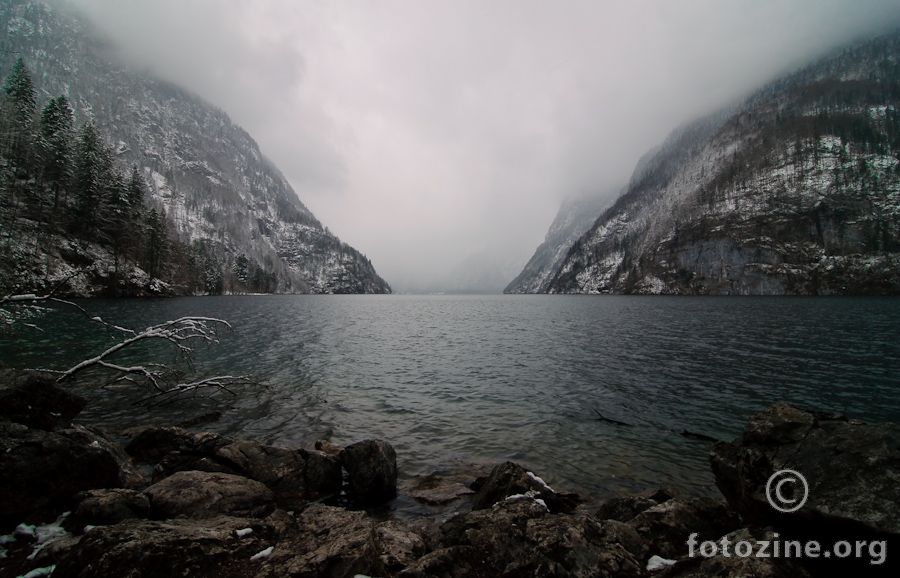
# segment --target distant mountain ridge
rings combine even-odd
[[[110,140],[121,167],[137,166],[150,187],[151,203],[164,209],[179,236],[187,243],[198,242],[225,267],[233,267],[239,256],[277,279],[277,292],[349,293],[390,293],[390,288],[365,256],[330,233],[301,202],[281,173],[264,157],[255,141],[222,111],[177,86],[126,69],[112,55],[111,46],[82,19],[57,6],[38,2],[6,0],[0,2],[0,24],[6,32],[0,45],[0,62],[7,71],[20,54],[32,73],[38,93],[39,107],[55,95],[67,95],[75,112],[77,125],[91,119]]]
[[[672,133],[660,149],[639,167],[624,192],[569,249],[543,291],[550,293],[699,294],[900,294],[900,33],[894,33],[847,49],[766,86],[738,106],[684,126]]]
[[[613,201],[607,197],[594,197],[564,200],[542,243],[516,278],[507,285],[503,292],[511,294],[545,293],[556,272],[565,258],[569,249],[576,240],[588,231],[605,208]]]

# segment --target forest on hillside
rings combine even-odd
[[[115,151],[91,120],[77,126],[73,110],[65,94],[40,103],[26,64],[20,57],[6,77],[0,101],[0,293],[47,291],[63,282],[62,293],[88,284],[103,296],[194,294],[220,294],[224,292],[269,292],[275,290],[275,277],[240,254],[230,268],[217,260],[200,240],[187,244],[178,239],[163,207],[150,199],[144,177],[136,166],[120,168]]]

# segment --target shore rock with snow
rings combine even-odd
[[[86,490],[104,488],[135,487],[143,484],[143,478],[126,459],[119,448],[98,429],[78,425],[58,432],[49,432],[29,428],[18,423],[0,422],[0,520],[21,518],[41,508],[58,506],[70,500],[76,493]]]

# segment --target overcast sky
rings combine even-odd
[[[476,255],[520,268],[542,240],[564,196],[614,193],[626,182],[637,160],[676,126],[735,101],[762,84],[841,45],[900,26],[900,4],[895,0],[822,0],[512,1],[410,0],[406,1],[194,0],[72,0],[121,46],[127,59],[193,91],[224,110],[256,139],[262,150],[284,173],[304,203],[338,236],[370,257],[379,273],[397,288],[423,287]]]

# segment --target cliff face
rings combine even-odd
[[[847,50],[767,86],[736,108],[701,120],[675,131],[651,159],[638,168],[622,196],[573,244],[546,289],[550,293],[759,294],[900,294],[900,34],[896,33]]]
[[[0,63],[6,71],[20,54],[31,71],[38,94],[38,107],[59,94],[67,95],[75,112],[77,126],[91,120],[113,146],[120,167],[137,166],[150,188],[150,204],[163,209],[179,237],[186,243],[202,243],[206,251],[226,267],[233,267],[239,257],[277,279],[278,292],[351,293],[390,293],[390,288],[365,256],[330,233],[302,203],[280,172],[263,157],[256,142],[222,111],[178,87],[123,67],[112,55],[111,47],[82,19],[56,7],[39,2],[0,1],[0,25],[4,31]]]
[[[563,202],[541,245],[537,249],[518,276],[504,288],[504,293],[515,294],[540,293],[546,292],[550,282],[565,258],[569,249],[575,241],[589,229],[603,211],[611,202],[607,196],[583,199],[570,199]]]

